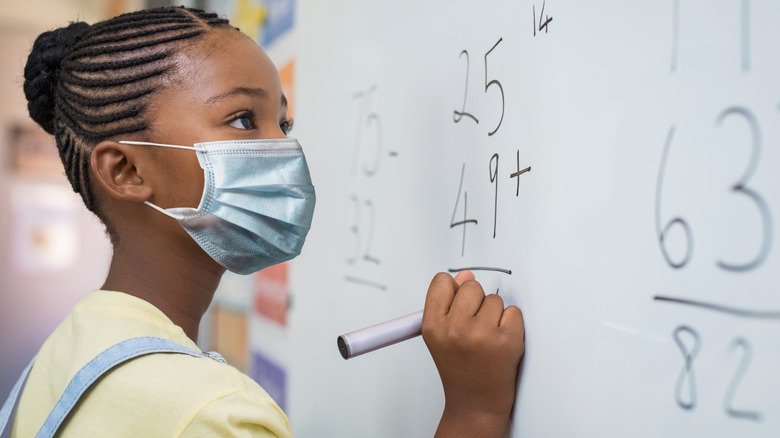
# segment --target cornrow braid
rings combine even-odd
[[[74,191],[80,194],[87,208],[95,213],[110,228],[96,204],[89,173],[91,151],[98,142],[116,135],[145,131],[148,127],[147,110],[149,101],[162,85],[165,78],[174,72],[175,66],[172,55],[179,50],[183,42],[197,38],[213,27],[233,28],[227,20],[204,10],[182,7],[163,7],[126,13],[90,26],[82,22],[75,22],[66,27],[43,33],[36,39],[24,70],[24,89],[31,117],[47,131],[55,136],[57,147],[68,179]]]

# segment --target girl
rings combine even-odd
[[[260,386],[212,352],[202,352],[196,345],[198,325],[225,270],[246,274],[295,257],[300,251],[312,219],[315,197],[304,155],[297,141],[287,137],[292,126],[276,70],[264,52],[251,40],[215,14],[182,6],[130,12],[93,25],[79,22],[40,35],[34,43],[23,75],[30,116],[54,137],[69,181],[86,205],[104,223],[115,252],[104,284],[79,302],[41,348],[0,413],[0,433],[12,417],[12,438],[39,435],[136,437],[201,436],[291,436],[288,418]],[[485,292],[469,272],[454,278],[444,273],[434,276],[427,293],[422,334],[441,376],[446,403],[436,436],[502,436],[506,430],[515,395],[517,370],[523,351],[523,325],[520,310]],[[16,395],[20,396],[15,416],[10,416]]]

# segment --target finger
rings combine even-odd
[[[451,275],[440,271],[432,280],[428,289],[424,311],[424,320],[432,316],[436,316],[440,317],[446,315],[449,311],[456,293],[456,289],[457,285]]]
[[[504,312],[504,308],[503,299],[499,296],[495,294],[488,294],[483,300],[482,304],[476,316],[478,319],[491,327],[498,327]]]
[[[485,296],[483,288],[478,282],[471,280],[463,283],[457,290],[454,298],[448,316],[452,316],[457,319],[466,318],[470,318],[477,314],[480,307]]]
[[[510,304],[503,312],[499,325],[501,328],[505,328],[513,332],[521,333],[524,337],[524,323],[522,313],[520,309],[516,306]]]
[[[465,270],[466,271],[461,271],[456,274],[455,278],[455,282],[456,282],[458,286],[460,286],[466,281],[473,280],[471,281],[475,280],[475,276],[471,271]]]

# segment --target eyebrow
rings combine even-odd
[[[268,98],[269,94],[267,91],[261,88],[240,87],[236,87],[226,92],[211,97],[206,100],[206,103],[213,104],[226,99],[239,95],[245,95],[253,97]]]

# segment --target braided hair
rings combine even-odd
[[[113,239],[110,227],[96,204],[89,173],[91,151],[97,143],[113,136],[144,131],[149,127],[147,109],[149,101],[176,69],[172,55],[181,47],[184,41],[196,39],[214,27],[233,28],[226,19],[199,9],[180,7],[163,7],[126,13],[92,25],[82,22],[74,22],[65,27],[43,33],[35,40],[24,70],[24,89],[31,118],[56,139],[56,145],[68,179],[74,191],[80,194],[87,208],[94,213],[106,224]]]

